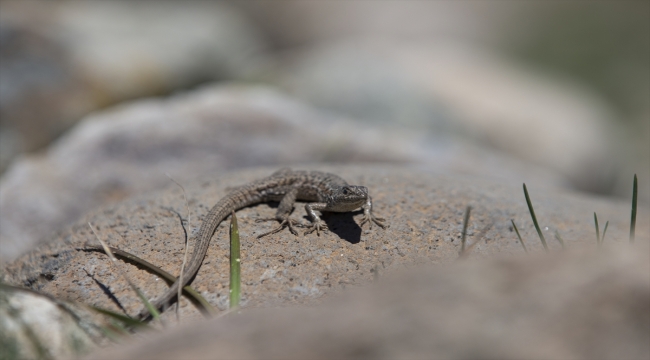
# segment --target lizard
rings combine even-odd
[[[371,230],[373,222],[382,228],[387,226],[384,219],[374,215],[372,211],[372,201],[366,186],[350,185],[342,178],[334,174],[316,171],[294,171],[288,168],[283,168],[266,177],[233,189],[216,204],[211,209],[205,217],[195,239],[195,243],[192,254],[183,273],[182,285],[178,280],[161,296],[151,303],[160,310],[167,306],[177,295],[179,287],[184,287],[197,273],[207,252],[212,237],[219,224],[235,211],[248,206],[273,201],[280,201],[274,218],[258,219],[257,222],[266,221],[278,221],[279,225],[270,231],[257,236],[258,239],[281,231],[286,228],[294,235],[298,235],[295,227],[303,226],[289,217],[297,200],[307,201],[305,208],[311,223],[304,235],[316,232],[319,237],[321,231],[328,231],[327,226],[315,211],[348,212],[362,208],[364,213],[360,226],[369,223]],[[150,317],[149,311],[145,308],[138,315],[138,319],[146,319]]]

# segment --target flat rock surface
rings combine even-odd
[[[568,251],[506,259],[455,262],[448,266],[420,267],[379,279],[377,283],[362,289],[355,289],[315,307],[245,310],[238,314],[184,326],[162,333],[155,333],[91,354],[88,359],[275,359],[580,359],[647,359],[650,355],[650,266],[647,242],[630,246],[618,243],[616,249],[582,252]]]
[[[241,210],[237,213],[242,240],[242,303],[244,307],[263,307],[292,304],[310,304],[337,290],[370,282],[374,276],[420,263],[433,264],[450,263],[458,257],[464,210],[472,205],[471,219],[468,229],[468,244],[478,243],[472,249],[470,258],[498,257],[524,254],[509,221],[515,219],[530,252],[543,252],[529,216],[521,187],[469,177],[443,175],[404,167],[358,165],[332,166],[301,166],[301,168],[329,171],[340,175],[350,183],[368,186],[373,197],[376,215],[387,217],[390,227],[385,230],[375,227],[371,230],[358,228],[361,213],[324,215],[324,220],[332,230],[328,233],[295,237],[286,231],[257,240],[256,236],[273,228],[275,223],[256,223],[255,219],[275,216],[274,205],[262,204]],[[173,184],[163,190],[143,194],[91,212],[47,243],[5,267],[2,281],[39,290],[59,298],[83,302],[133,314],[140,310],[141,304],[103,253],[78,250],[88,244],[99,244],[87,224],[91,223],[108,244],[138,256],[173,274],[178,274],[183,256],[183,232],[179,217],[188,218],[181,189]],[[602,225],[609,220],[604,246],[617,246],[628,241],[630,203],[596,199],[568,192],[530,188],[531,197],[552,253],[562,249],[554,235],[557,230],[570,250],[596,247],[592,212],[597,212]],[[192,284],[207,300],[223,311],[228,307],[228,224],[227,220],[218,227],[199,273]],[[194,233],[203,217],[228,189],[268,175],[278,168],[258,168],[223,175],[217,178],[203,178],[184,184],[191,212],[191,228]],[[143,270],[121,263],[121,268],[151,299],[163,293],[167,287],[163,281]],[[648,242],[650,213],[647,208],[639,208],[636,239],[641,242]],[[186,319],[199,315],[196,309],[183,299],[180,314]],[[307,223],[303,206],[297,206],[292,217]]]

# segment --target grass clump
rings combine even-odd
[[[603,232],[602,236],[600,236],[598,219],[597,216],[596,212],[594,212],[594,220],[596,232],[596,236],[597,244],[598,248],[601,248],[603,243],[606,232],[608,227],[609,221],[607,221],[603,230]]]
[[[518,238],[525,252],[528,253],[528,251],[517,227],[513,219],[511,219],[511,222]]]
[[[547,253],[549,252],[549,249],[543,234],[539,226],[533,207],[532,203],[529,196],[527,188],[525,183],[524,182],[523,187],[523,188],[527,204],[535,227],[542,243]]]
[[[634,175],[633,186],[632,207],[631,214],[630,232],[629,239],[630,243],[634,243],[635,239],[636,214],[637,212],[637,199],[638,191],[637,176],[636,174]]]
[[[461,241],[461,249],[460,253],[461,255],[465,252],[466,244],[466,236],[471,210],[471,206],[467,206],[466,209],[464,216],[462,232]]]

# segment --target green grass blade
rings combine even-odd
[[[597,245],[600,246],[600,241],[601,243],[599,229],[598,219],[595,211],[594,213],[594,220],[596,232],[597,239],[596,237],[597,243]]]
[[[635,239],[636,213],[637,215],[637,197],[638,187],[637,180],[637,176],[635,173],[634,178],[633,187],[632,208],[631,215],[630,232],[629,239],[630,243],[634,243]]]
[[[604,238],[608,227],[609,221],[607,221],[604,228],[602,236],[600,242],[601,247],[604,241]]]
[[[540,228],[534,211],[533,206],[528,193],[527,188],[525,183],[524,182],[523,187],[523,188],[527,204],[535,227],[542,243],[544,248],[548,254],[549,250],[546,241]]]
[[[125,325],[120,322],[115,320],[112,320],[110,325],[110,329],[116,333],[120,334],[123,337],[127,337],[131,335],[131,333],[123,326]]]
[[[141,291],[140,289],[134,286],[131,288],[134,290],[141,301],[155,320],[160,320],[160,314],[159,312]]]
[[[146,328],[150,328],[148,324],[144,322],[112,311],[95,306],[89,305],[89,308],[97,312],[110,317],[113,319],[117,320],[128,326]]]
[[[112,326],[98,326],[98,327],[104,336],[114,343],[120,343],[122,340],[124,336],[118,331],[112,329]]]
[[[511,222],[517,235],[522,246],[525,252],[528,253],[527,249],[523,240],[521,236],[515,223],[514,224],[514,220],[511,219]]]
[[[238,227],[236,215],[233,210],[231,217],[230,234],[230,308],[232,309],[239,306],[240,294],[240,243]]]
[[[467,229],[471,211],[471,206],[467,206],[466,209],[464,216],[462,232],[461,243],[461,248],[460,255],[463,255],[465,251],[466,245],[466,237]]]

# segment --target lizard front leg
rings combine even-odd
[[[312,222],[312,224],[309,228],[303,235],[306,235],[311,233],[316,230],[318,237],[321,230],[326,231],[328,230],[327,226],[320,218],[315,211],[318,210],[324,210],[328,207],[326,203],[309,203],[304,206]]]
[[[270,231],[257,236],[258,239],[267,235],[273,234],[278,232],[288,227],[291,233],[297,236],[298,234],[294,227],[298,225],[296,221],[292,220],[290,217],[298,192],[298,188],[296,187],[287,192],[283,197],[278,207],[275,218],[259,219],[258,218],[257,222],[269,221],[280,221],[279,226]]]
[[[366,202],[363,206],[364,216],[360,224],[361,228],[365,223],[369,223],[371,230],[373,222],[379,226],[384,229],[388,226],[384,223],[385,219],[383,218],[377,217],[373,214],[372,209],[372,201],[369,195]]]

